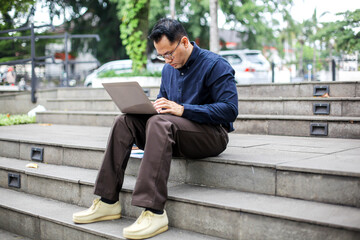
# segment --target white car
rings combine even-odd
[[[225,50],[218,53],[227,60],[235,70],[235,79],[238,84],[266,83],[271,83],[271,69],[269,61],[262,55],[261,51],[257,50]]]
[[[99,81],[99,76],[109,71],[115,71],[116,74],[124,73],[128,72],[132,72],[132,60],[127,59],[125,60],[119,60],[108,62],[101,66],[86,77],[84,84],[84,86],[89,87],[96,87],[94,83],[96,82],[100,82],[102,81]],[[102,87],[100,83],[99,83],[100,87]]]

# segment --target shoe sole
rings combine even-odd
[[[106,216],[94,219],[88,220],[81,220],[73,218],[73,222],[76,223],[80,224],[85,223],[90,223],[109,220],[114,220],[119,219],[121,218],[121,214],[116,214],[118,215],[114,215]]]
[[[124,237],[130,239],[144,239],[153,237],[168,230],[168,225],[165,226],[159,229],[155,232],[150,234],[144,235],[134,235],[124,234]]]

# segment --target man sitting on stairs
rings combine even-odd
[[[73,214],[73,222],[78,223],[87,223],[120,218],[121,209],[119,201],[119,194],[123,183],[125,171],[133,144],[144,150],[144,154],[140,167],[135,187],[132,196],[132,205],[144,208],[139,218],[129,227],[123,229],[124,237],[131,239],[141,239],[151,237],[168,230],[168,218],[164,208],[167,197],[167,184],[172,156],[179,156],[195,159],[216,156],[225,150],[228,142],[228,132],[233,131],[233,124],[238,114],[238,99],[233,69],[227,61],[215,53],[199,48],[195,43],[190,41],[184,28],[178,21],[164,18],[158,21],[154,27],[149,37],[153,42],[159,59],[166,62],[162,71],[162,79],[159,93],[154,105],[159,114],[155,115],[136,115],[126,114],[116,117],[109,138],[101,167],[96,181],[94,193],[102,198],[95,200],[92,206],[87,210]]]

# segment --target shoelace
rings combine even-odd
[[[151,212],[149,211],[144,211],[139,218],[138,223],[139,224],[141,224],[143,220],[144,221],[146,219],[148,219],[153,216],[155,215]]]
[[[96,199],[93,201],[93,205],[91,207],[92,210],[94,210],[100,201],[100,199]]]

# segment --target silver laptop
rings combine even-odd
[[[145,94],[142,88],[138,82],[114,82],[110,83],[102,83],[102,84],[113,100],[122,113],[137,114],[158,114],[153,105],[149,99]]]

